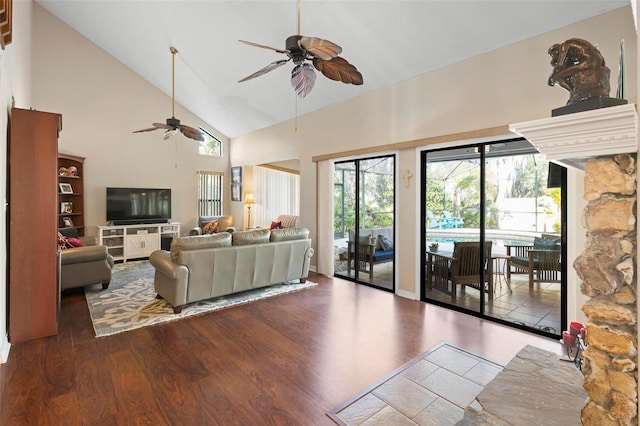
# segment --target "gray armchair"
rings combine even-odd
[[[60,252],[61,264],[61,290],[72,288],[81,287],[92,284],[102,284],[103,289],[107,289],[111,280],[112,268],[114,264],[114,258],[109,254],[106,246],[90,245],[96,238],[80,238],[87,245],[83,247],[78,247],[66,249]]]
[[[198,220],[198,226],[191,228],[189,235],[191,236],[198,235],[202,235],[204,226],[208,223],[214,220],[218,221],[219,232],[235,232],[236,228],[234,226],[233,216],[227,215],[222,215],[220,216],[200,216]]]

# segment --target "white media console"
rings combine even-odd
[[[122,225],[98,226],[99,245],[107,246],[110,254],[117,260],[126,261],[132,259],[149,257],[152,252],[160,249],[163,238],[167,239],[180,236],[180,222],[171,222],[169,223],[147,224]]]

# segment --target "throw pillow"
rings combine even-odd
[[[378,237],[382,250],[387,251],[395,250],[394,249],[394,244],[392,240],[386,236],[384,235],[379,235]]]
[[[68,243],[73,247],[84,247],[85,245],[80,239],[72,237],[68,237],[70,238],[67,238]]]
[[[68,240],[68,238],[63,235],[59,232],[58,233],[58,238],[57,236],[59,250],[64,250],[72,247]]]
[[[282,227],[282,223],[281,221],[277,222],[276,221],[272,221],[270,226],[270,230],[277,229],[283,228]]]
[[[59,230],[59,232],[60,234],[68,238],[78,238],[78,232],[77,228],[63,228]]]
[[[203,234],[209,234],[218,233],[219,231],[219,224],[218,220],[214,220],[205,224],[202,229]]]

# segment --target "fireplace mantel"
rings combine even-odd
[[[509,130],[527,139],[548,160],[562,165],[580,169],[584,169],[584,164],[587,159],[592,157],[625,153],[638,153],[638,118],[635,103],[617,106],[604,108],[525,122],[515,123],[509,126]]]

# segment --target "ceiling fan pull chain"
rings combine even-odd
[[[178,166],[178,149],[177,138],[174,138],[175,153],[174,160],[174,167],[177,168]]]
[[[298,96],[294,96],[295,102],[295,117],[294,132],[297,133],[298,131]]]

